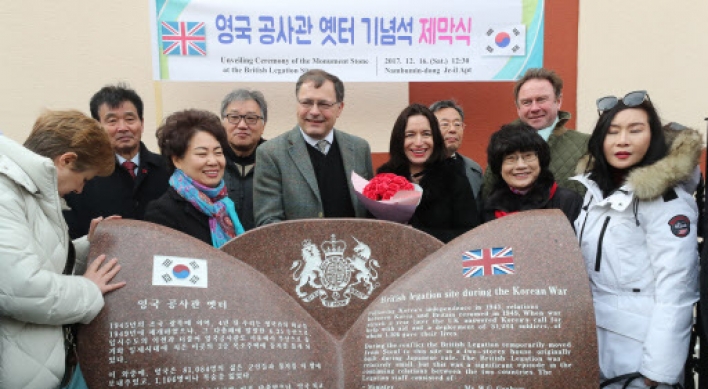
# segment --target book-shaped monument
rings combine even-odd
[[[128,286],[107,295],[105,308],[91,324],[80,328],[78,350],[82,371],[90,388],[125,387],[291,389],[512,388],[596,388],[598,384],[597,351],[592,301],[585,268],[571,227],[560,211],[529,211],[487,223],[445,245],[428,235],[401,224],[362,219],[322,219],[285,222],[248,231],[218,250],[180,232],[144,222],[123,220],[102,222],[94,237],[90,256],[118,257],[123,268],[115,280],[125,280]]]

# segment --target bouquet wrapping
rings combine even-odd
[[[363,178],[354,172],[352,172],[351,178],[358,200],[362,202],[365,206],[377,219],[391,221],[401,223],[407,223],[413,215],[422,195],[422,189],[419,185],[412,184],[403,177],[389,173],[383,173],[377,175],[369,181]]]

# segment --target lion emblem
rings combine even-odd
[[[296,287],[296,292],[299,297],[304,297],[308,294],[302,291],[302,287],[308,284],[312,287],[318,289],[323,286],[316,282],[319,275],[321,275],[321,269],[320,267],[322,263],[321,254],[317,246],[308,239],[302,242],[302,260],[295,260],[290,270],[294,270],[293,279],[300,282]]]

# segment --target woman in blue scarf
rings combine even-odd
[[[186,110],[171,114],[157,131],[158,143],[170,169],[173,173],[169,181],[170,187],[165,194],[148,205],[145,216],[145,220],[166,226],[190,235],[218,248],[244,231],[235,209],[234,203],[227,196],[228,192],[223,179],[226,162],[223,153],[223,148],[229,145],[220,120],[217,116],[207,111],[195,110]]]

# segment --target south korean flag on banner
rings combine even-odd
[[[155,286],[174,286],[183,287],[208,288],[208,276],[207,261],[202,259],[167,256],[159,256],[155,255],[153,263],[153,271],[152,284]]]
[[[525,55],[526,37],[526,26],[522,24],[498,28],[489,28],[485,33],[483,41],[483,55],[490,56],[521,56]]]

